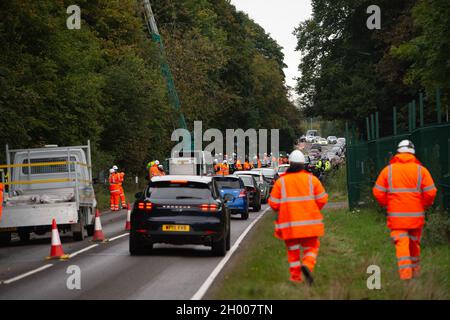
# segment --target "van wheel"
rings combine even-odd
[[[85,237],[84,231],[82,227],[82,229],[81,232],[73,232],[73,240],[76,241],[83,241]]]
[[[28,229],[19,229],[18,232],[19,237],[21,242],[26,243],[30,241],[30,233]]]
[[[5,233],[0,233],[0,244],[9,244],[11,241],[12,236],[11,232],[3,232]]]
[[[93,236],[94,232],[94,224],[90,224],[92,225],[88,225],[86,226],[87,234],[89,237]]]

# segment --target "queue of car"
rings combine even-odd
[[[243,220],[248,220],[250,209],[255,212],[261,211],[262,203],[267,203],[273,185],[279,174],[273,169],[269,168],[256,168],[250,171],[237,171],[227,176],[171,175],[153,177],[143,192],[136,193],[136,201],[131,216],[131,225],[129,245],[130,255],[151,254],[154,244],[160,243],[180,245],[189,244],[210,246],[213,255],[224,256],[230,248],[230,241],[231,217],[238,215]]]

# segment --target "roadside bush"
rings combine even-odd
[[[447,213],[440,211],[432,211],[427,214],[426,223],[424,229],[423,241],[424,245],[435,245],[450,244],[450,218]]]

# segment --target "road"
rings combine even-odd
[[[76,255],[66,261],[52,260],[44,260],[50,250],[50,236],[34,237],[29,244],[14,243],[0,247],[0,299],[164,299],[191,299],[224,258],[210,256],[210,247],[200,246],[177,246],[157,244],[153,254],[145,256],[130,256],[128,249],[128,236],[124,230],[126,211],[106,214],[102,218],[103,231],[106,237],[112,240],[98,245]],[[245,221],[233,217],[231,224],[232,246],[249,225],[268,207],[264,205],[259,213],[250,213],[250,218]],[[82,242],[72,242],[70,233],[60,235],[65,253],[72,254],[94,245],[89,238]],[[67,273],[68,267],[73,265],[78,266],[81,273],[81,289],[67,289],[67,282],[71,274]],[[14,281],[17,277],[36,269],[40,271],[18,280]]]

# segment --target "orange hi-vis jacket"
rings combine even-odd
[[[244,164],[244,170],[250,170],[251,168],[250,163],[247,161],[245,161]]]
[[[391,229],[415,229],[420,228],[424,225],[425,215],[425,210],[433,204],[437,191],[430,173],[416,158],[413,154],[405,153],[400,153],[391,159],[390,164],[382,170],[373,189],[373,194],[381,206],[387,208],[387,226]]]
[[[224,175],[229,175],[229,168],[228,164],[225,164],[221,163],[223,164],[218,164],[218,168],[217,175],[221,175],[226,176]]]
[[[123,172],[119,172],[118,174],[117,172],[118,182],[119,180],[119,185],[122,186],[124,179],[125,173]]]
[[[275,183],[269,199],[269,204],[273,210],[278,211],[278,218],[275,224],[275,236],[283,240],[300,238],[315,237],[322,236],[324,233],[323,217],[320,211],[328,200],[328,196],[319,180],[309,172],[302,170],[301,172],[289,173],[278,179]]]
[[[155,176],[159,176],[161,175],[160,170],[159,170],[157,165],[153,165],[150,169],[149,172],[150,178],[154,177]]]
[[[119,193],[120,191],[120,179],[119,174],[115,173],[112,173],[109,177],[109,189],[111,193]]]
[[[3,184],[4,183],[0,182],[0,221],[2,216],[3,198],[3,191],[4,189]]]
[[[236,169],[238,170],[242,170],[243,166],[242,168],[242,164],[240,160],[237,160],[236,163]]]

